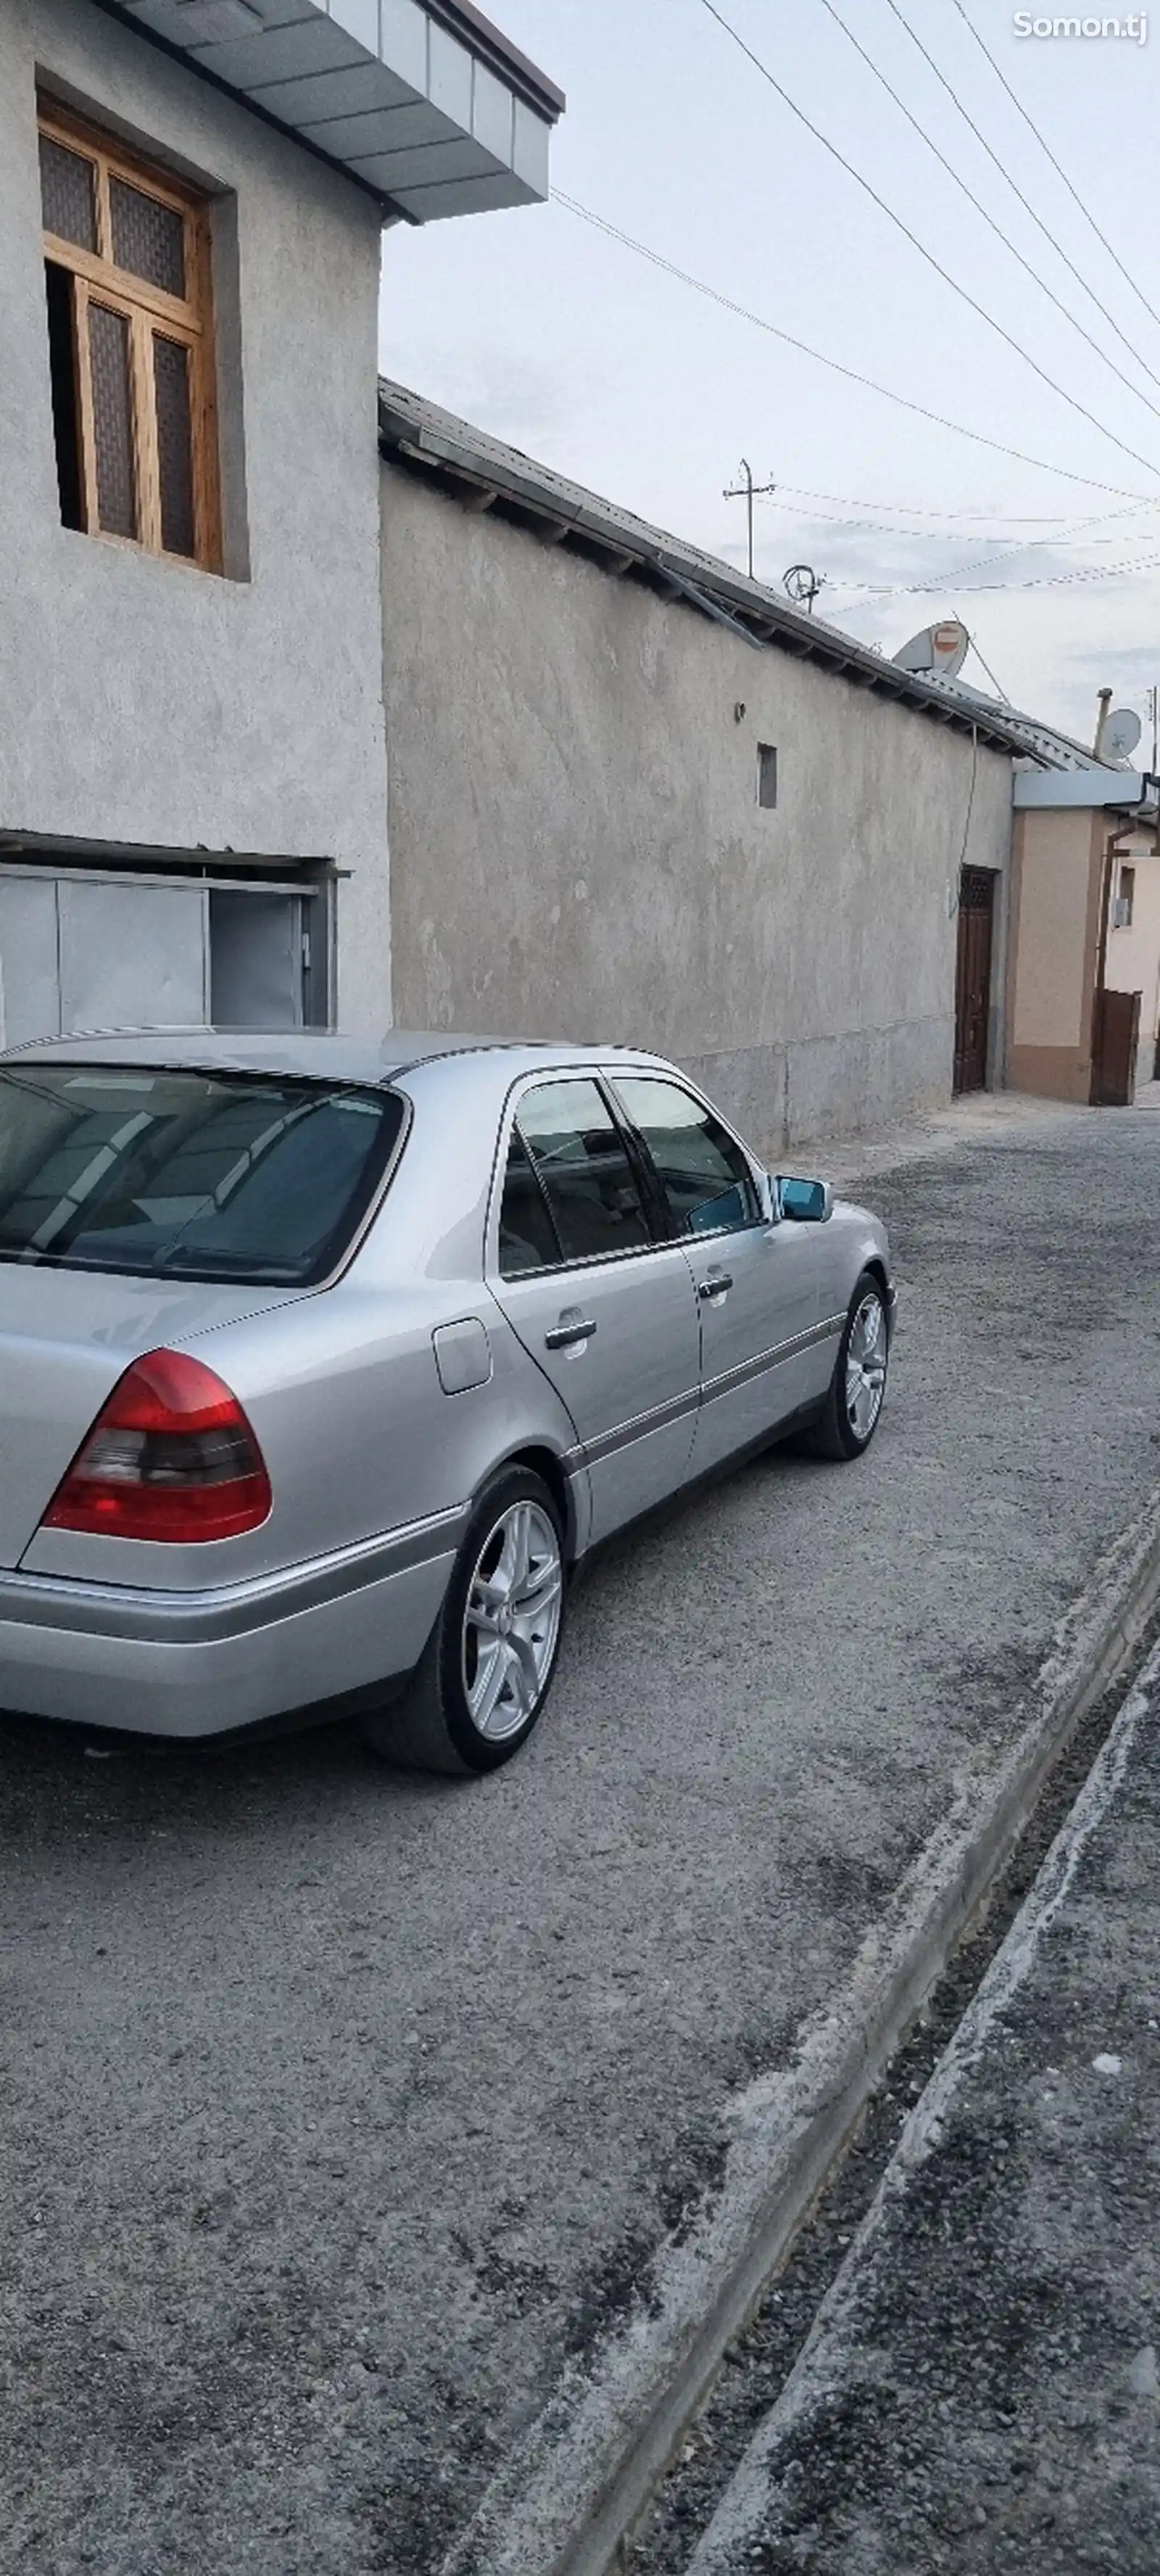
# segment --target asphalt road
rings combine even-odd
[[[967,1773],[990,1764],[1013,1730],[1019,1687],[1102,1545],[1140,1504],[1160,1471],[1160,1329],[1154,1287],[1160,1208],[1160,1124],[1146,1112],[1015,1114],[889,1169],[867,1194],[892,1226],[903,1292],[893,1389],[875,1448],[852,1470],[771,1455],[621,1542],[584,1582],[549,1719],[517,1765],[485,1784],[409,1783],[377,1769],[346,1730],[243,1750],[136,1750],[96,1760],[76,1735],[6,1720],[0,1730],[4,2094],[0,2567],[31,2576],[425,2576],[563,2367],[621,2316],[657,2244],[720,2175],[727,2098],[788,2055],[803,2018],[840,1996],[855,1950]]]
[[[1160,2560],[1160,1940],[1154,1890],[1160,1809],[1160,1650],[1156,1651],[960,2031],[933,2076],[801,2360],[752,2446],[699,2549],[681,2565],[697,2576],[1058,2576],[1154,2576]]]

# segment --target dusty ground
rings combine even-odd
[[[720,2173],[725,2101],[789,2051],[802,2018],[838,1994],[859,1941],[944,1810],[953,1782],[1006,1742],[1020,1683],[1100,1547],[1142,1500],[1160,1468],[1160,1328],[1153,1286],[1160,1221],[1160,1131],[1147,1113],[1064,1113],[1007,1103],[878,1149],[872,1196],[893,1230],[903,1291],[894,1387],[875,1449],[852,1471],[770,1456],[624,1541],[584,1583],[550,1719],[515,1768],[478,1787],[404,1782],[375,1769],[346,1731],[242,1751],[136,1751],[94,1760],[76,1736],[7,1721],[0,1735],[5,2084],[3,2342],[9,2377],[0,2421],[1,2565],[50,2576],[425,2576],[562,2366],[622,2312],[657,2240]]]
[[[1072,1824],[1081,1834],[1073,1873],[1057,1846],[1000,1961],[997,1993],[981,1993],[982,2023],[967,2026],[915,2114],[917,2127],[847,2261],[817,2332],[696,2554],[679,2562],[698,2576],[1001,2576],[1154,2575],[1160,2560],[1160,1935],[1154,1895],[1160,1808],[1160,1686],[1153,1676],[1131,1737],[1113,1743]]]

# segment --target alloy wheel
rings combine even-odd
[[[884,1396],[888,1357],[888,1342],[885,1309],[881,1298],[872,1290],[863,1297],[854,1316],[848,1340],[846,1364],[846,1410],[851,1429],[860,1443],[866,1443],[876,1424]]]
[[[563,1570],[558,1535],[549,1515],[534,1502],[522,1499],[505,1511],[492,1528],[480,1552],[469,1587],[463,1627],[463,1683],[471,1721],[482,1736],[498,1742],[522,1729],[535,1711],[550,1676],[559,1631],[563,1598]]]

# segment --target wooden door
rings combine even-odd
[[[1141,994],[1104,988],[1096,997],[1091,1105],[1118,1106],[1131,1105],[1134,1100]]]
[[[995,874],[977,869],[962,870],[958,916],[955,1040],[953,1082],[955,1094],[984,1087],[986,1081],[991,985],[993,922]]]

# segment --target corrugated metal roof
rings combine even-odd
[[[1015,801],[1019,804],[1042,806],[1053,803],[1052,772],[1060,780],[1059,804],[1080,807],[1087,800],[1093,808],[1122,806],[1125,811],[1137,809],[1148,818],[1157,811],[1157,783],[1145,772],[1137,771],[1129,760],[1112,762],[1096,758],[1091,749],[1067,733],[1000,700],[987,697],[959,678],[941,677],[933,684],[947,695],[1001,714],[1021,740],[1024,755],[1017,765]]]
[[[715,557],[624,510],[396,382],[379,381],[380,441],[384,454],[441,477],[448,489],[470,490],[527,521],[543,523],[548,534],[606,560],[611,571],[641,574],[654,586],[735,628],[749,643],[791,650],[882,694],[904,702],[999,749],[1038,757],[1009,713],[986,701],[969,704],[928,679],[902,670],[874,650]]]

